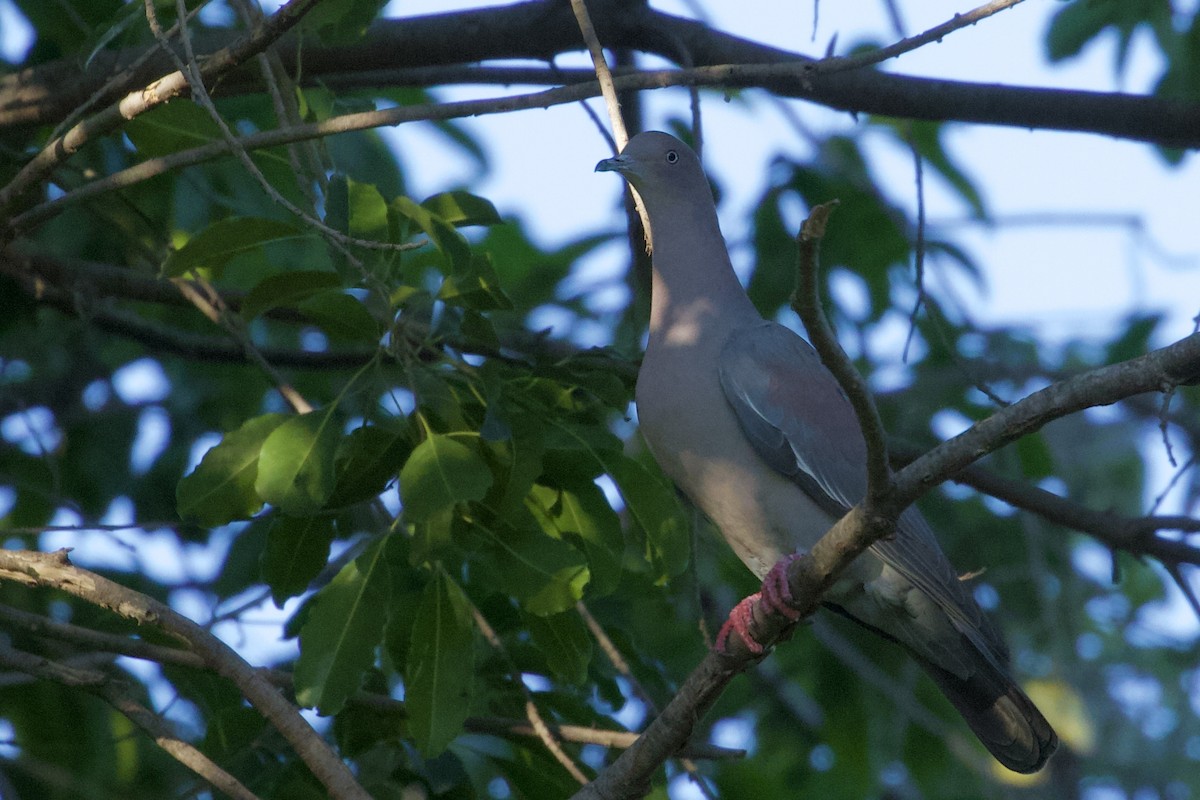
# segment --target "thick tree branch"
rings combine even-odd
[[[951,480],[1003,501],[1019,509],[1033,513],[1054,524],[1090,535],[1112,549],[1124,551],[1138,557],[1149,556],[1165,563],[1186,563],[1200,565],[1200,549],[1183,540],[1161,537],[1160,533],[1166,531],[1189,533],[1200,532],[1200,520],[1195,517],[1151,515],[1140,517],[1130,517],[1110,511],[1099,511],[1022,481],[1005,477],[979,464],[972,464],[952,476]],[[902,447],[891,452],[905,463],[910,463],[923,455],[917,448]]]
[[[724,85],[765,88],[780,95],[807,99],[835,109],[916,119],[951,120],[1027,128],[1080,131],[1180,147],[1200,146],[1200,105],[1126,94],[1058,90],[925,79],[861,69],[817,76],[733,70]],[[568,3],[545,0],[500,7],[377,22],[362,41],[344,47],[299,46],[286,36],[279,51],[284,68],[312,85],[369,85],[362,79],[374,73],[382,80],[374,86],[429,85],[429,72],[398,75],[393,70],[444,66],[498,59],[549,60],[560,53],[582,49],[582,39]],[[676,61],[682,47],[695,67],[815,63],[811,58],[718,32],[696,21],[664,14],[628,0],[589,0],[589,10],[603,46],[648,52]],[[60,119],[102,86],[103,79],[145,54],[140,50],[96,53],[86,75],[72,59],[43,65],[0,79],[0,127],[42,124]],[[252,69],[233,70],[221,83],[224,93],[261,91],[261,76]],[[143,85],[171,70],[169,59],[162,55],[147,60],[123,88]],[[235,35],[218,31],[197,39],[200,52],[216,51]],[[557,83],[572,79],[570,71],[546,70],[543,79]]]
[[[141,624],[153,626],[188,644],[203,658],[207,668],[232,681],[255,708],[259,710],[291,745],[332,797],[342,800],[371,800],[341,760],[260,671],[251,666],[226,644],[198,625],[157,600],[119,585],[95,573],[76,567],[70,563],[65,550],[50,554],[26,551],[0,550],[0,581],[9,581],[27,586],[55,588]]]
[[[103,632],[0,604],[0,621],[14,629],[19,629],[40,638],[52,639],[95,652],[118,654],[144,660],[202,670],[209,669],[204,658],[192,650],[163,646],[119,634]],[[547,723],[545,727],[557,738],[563,741],[620,749],[629,747],[640,735],[631,731],[599,729],[595,727]],[[472,716],[464,720],[464,731],[499,736],[537,738],[539,734],[527,719]],[[350,704],[394,714],[401,718],[407,718],[406,704],[388,696],[363,690],[349,697]],[[685,748],[682,757],[707,760],[744,758],[745,750],[695,743]],[[293,689],[292,674],[278,669],[261,670],[271,683],[290,694]]]
[[[188,87],[187,78],[179,71],[173,71],[139,91],[131,93],[118,102],[79,123],[44,147],[33,159],[26,163],[10,183],[0,190],[0,209],[6,209],[25,191],[39,183],[57,167],[86,144],[117,129],[127,121],[184,93]],[[203,81],[216,80],[267,47],[290,29],[310,10],[317,0],[291,0],[254,31],[208,57],[200,71]]]

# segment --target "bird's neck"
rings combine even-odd
[[[671,230],[670,223],[685,223],[684,227],[673,230],[691,230],[693,234],[685,239],[675,236],[657,234],[654,238],[650,332],[650,345],[685,346],[702,346],[706,341],[718,348],[732,329],[761,320],[740,283],[730,263],[726,245],[714,218],[698,226],[695,220],[661,220],[660,230]]]

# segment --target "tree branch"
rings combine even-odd
[[[820,241],[824,235],[829,217],[838,203],[834,200],[813,208],[803,224],[797,237],[798,252],[797,284],[792,299],[792,307],[798,313],[823,364],[835,377],[854,409],[866,444],[867,456],[868,500],[872,502],[889,490],[890,476],[886,435],[870,390],[841,347],[824,313],[820,300],[818,255]]]
[[[333,798],[352,800],[371,800],[341,760],[260,671],[251,666],[227,645],[200,626],[158,601],[115,583],[97,574],[71,565],[65,550],[50,554],[27,551],[0,550],[0,581],[9,581],[27,586],[55,588],[141,624],[154,626],[191,646],[204,660],[206,667],[233,682],[250,702],[286,739]]]
[[[892,502],[906,505],[980,458],[1040,428],[1049,422],[1087,408],[1109,405],[1133,395],[1164,390],[1169,386],[1181,384],[1200,375],[1200,334],[1194,333],[1176,342],[1133,359],[1088,371],[1052,384],[1000,410],[915,460],[894,476],[896,489]]]
[[[8,209],[16,198],[41,181],[88,142],[116,130],[128,120],[183,94],[188,88],[187,78],[177,69],[72,127],[69,131],[47,144],[34,158],[27,162],[7,186],[0,190],[0,209]],[[290,0],[254,31],[207,58],[201,70],[202,79],[208,81],[217,79],[267,47],[294,26],[318,0]]]
[[[1108,511],[1098,511],[1030,484],[1002,476],[977,463],[961,470],[949,479],[1003,501],[1019,509],[1033,513],[1052,523],[1090,535],[1112,549],[1124,551],[1138,557],[1149,556],[1165,563],[1186,563],[1200,565],[1200,549],[1182,540],[1164,538],[1158,535],[1162,531],[1200,532],[1200,519],[1192,517],[1151,515],[1140,517],[1131,517]],[[923,454],[919,449],[900,446],[892,450],[893,455],[905,463],[911,463]]]
[[[261,800],[258,796],[246,788],[243,784],[190,744],[179,737],[162,718],[122,691],[109,676],[102,672],[68,667],[38,656],[17,650],[5,644],[0,644],[0,665],[20,671],[39,679],[85,690],[101,698],[149,735],[158,746],[213,787],[236,800]]]
[[[163,646],[119,634],[102,632],[0,604],[0,621],[40,638],[51,639],[99,652],[117,654],[144,660],[202,670],[209,668],[204,659],[193,650]],[[640,734],[622,730],[608,730],[585,726],[545,723],[545,728],[562,741],[620,749],[629,747]],[[539,734],[528,719],[471,716],[464,721],[464,730],[488,735],[539,738]],[[386,695],[363,690],[351,695],[348,700],[350,704],[392,713],[402,717],[407,717],[406,704]],[[745,750],[696,743],[686,746],[681,757],[707,760],[744,758]],[[289,693],[293,690],[292,673],[277,669],[261,670],[270,682]]]
[[[762,88],[846,111],[917,119],[952,120],[1028,128],[1087,132],[1178,147],[1200,147],[1200,105],[1118,93],[1071,91],[926,79],[862,69],[800,79],[799,75],[731,71],[729,86]],[[551,60],[555,55],[583,48],[579,30],[568,4],[540,1],[470,11],[377,21],[362,40],[347,46],[298,46],[292,36],[284,37],[278,52],[287,72],[302,76],[306,85],[396,86],[479,81],[452,65],[496,59]],[[702,23],[616,0],[589,0],[589,11],[602,42],[608,47],[636,50],[676,60],[682,46],[696,67],[728,65],[814,64],[814,59],[713,30]],[[60,119],[102,86],[104,78],[144,55],[144,50],[96,53],[86,74],[73,59],[45,64],[0,79],[0,128],[43,124]],[[225,94],[261,91],[261,75],[250,69],[232,70],[221,82]],[[562,83],[591,73],[556,69],[508,76],[503,82]],[[145,62],[126,86],[142,85],[170,70],[169,58],[160,55]],[[229,32],[214,32],[196,39],[200,52],[216,51],[234,36]],[[454,75],[437,76],[430,68],[448,67]]]
[[[0,251],[0,275],[12,277],[33,300],[70,316],[78,317],[102,330],[136,341],[153,351],[202,362],[221,363],[247,363],[245,350],[227,339],[196,334],[149,322],[135,315],[107,309],[92,296],[191,307],[173,283],[110,265],[70,258],[18,252],[11,246]],[[548,338],[543,334],[522,329],[499,330],[501,345],[498,349],[479,342],[443,336],[431,345],[431,331],[421,322],[402,320],[394,334],[405,337],[417,360],[441,358],[444,348],[523,365],[560,362],[566,359],[587,357],[603,360],[604,368],[631,386],[636,378],[636,363],[598,350],[582,351],[570,343]],[[356,370],[375,357],[391,358],[374,348],[310,351],[258,346],[259,353],[273,366],[311,370]],[[263,316],[284,322],[309,325],[308,317],[293,309],[282,307],[268,310]],[[229,309],[238,310],[246,293],[227,289],[220,294]]]

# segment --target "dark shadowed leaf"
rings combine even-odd
[[[423,591],[413,628],[406,673],[406,702],[411,730],[418,748],[427,756],[438,755],[458,735],[469,710],[473,672],[473,625],[468,601],[460,588],[444,572],[439,571]]]
[[[364,672],[374,663],[376,649],[381,642],[390,592],[387,550],[395,536],[385,536],[374,543],[361,555],[345,566],[326,587],[316,594],[300,633],[300,656],[296,663],[294,680],[297,700],[304,706],[315,707],[324,715],[335,714],[342,708],[347,698],[359,689]]]
[[[548,616],[526,615],[524,619],[534,643],[543,654],[551,670],[562,679],[581,685],[586,678],[592,653],[591,635],[579,614],[574,610]]]
[[[294,518],[279,514],[271,526],[267,539],[267,546],[262,556],[262,578],[271,588],[272,598],[279,608],[288,598],[302,593],[326,565],[335,530],[332,517],[316,516]]]
[[[165,277],[178,277],[196,269],[206,269],[218,274],[230,260],[237,256],[260,247],[265,244],[302,235],[298,229],[288,224],[271,219],[248,217],[233,217],[215,223],[194,236],[183,246],[169,255],[163,265],[162,272]]]
[[[485,198],[463,191],[451,191],[434,195],[421,202],[422,206],[456,227],[481,225],[486,226],[501,224],[503,222],[493,204]]]

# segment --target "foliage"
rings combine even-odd
[[[99,571],[212,625],[234,643],[276,638],[248,623],[268,598],[288,615],[281,634],[299,649],[273,664],[289,673],[294,700],[327,722],[321,729],[374,797],[552,797],[568,796],[578,785],[540,739],[518,729],[533,702],[547,723],[618,729],[661,705],[706,650],[700,630],[755,586],[730,551],[694,522],[627,423],[638,353],[577,346],[572,329],[614,323],[566,290],[575,263],[614,237],[587,235],[548,249],[469,185],[417,199],[407,193],[409,153],[361,130],[308,145],[261,148],[249,157],[274,192],[269,194],[236,159],[208,160],[67,208],[15,242],[14,252],[54,258],[78,272],[42,297],[11,272],[0,273],[0,519],[8,549],[43,549],[65,540],[50,528],[130,520],[129,532],[79,535],[81,564],[97,552],[126,551],[125,568]],[[999,602],[1020,674],[1040,680],[1064,738],[1061,771],[1027,796],[1060,796],[1061,786],[1118,785],[1131,797],[1197,794],[1196,667],[1192,652],[1169,643],[1130,641],[1135,621],[1163,597],[1165,581],[1155,569],[976,492],[948,485],[923,506],[954,564],[986,569],[976,593]],[[748,759],[700,762],[721,797],[819,796],[828,798],[1010,796],[1014,779],[962,768],[983,763],[951,710],[898,652],[837,621],[824,620],[773,655],[768,668],[734,682],[708,721],[745,723],[754,746]],[[819,141],[805,160],[780,153],[752,215],[756,266],[748,290],[769,317],[786,307],[794,281],[794,252],[783,204],[842,201],[822,254],[829,275],[860,281],[869,302],[863,315],[832,309],[843,338],[860,343],[912,309],[915,222],[881,190],[863,141],[869,133],[912,145],[980,220],[989,214],[983,190],[943,146],[947,125],[876,117]],[[1050,347],[1021,329],[977,330],[932,289],[913,323],[915,346],[901,386],[879,394],[888,432],[918,446],[936,443],[935,417],[980,420],[996,408],[981,390],[1013,399],[1048,380],[1147,351],[1157,318],[1134,318],[1108,342]],[[20,798],[161,797],[200,792],[193,776],[102,700],[68,686],[32,679],[0,684],[0,772]],[[53,641],[5,622],[9,645],[65,662],[98,664],[167,716],[184,737],[262,798],[325,796],[293,750],[225,678],[198,667],[165,662],[159,670],[94,655],[87,644]],[[1137,517],[1144,513],[1145,468],[1136,446],[1159,410],[1155,403],[1060,421],[987,459],[988,469],[1030,485],[1054,481],[1072,501]],[[1158,90],[1194,101],[1197,16],[1178,34],[1165,3],[1065,3],[1045,40],[1052,58],[1068,58],[1109,27],[1119,34],[1118,70],[1132,35],[1145,25],[1169,60]],[[54,178],[57,192],[222,138],[203,106],[178,98],[85,145]],[[37,39],[22,68],[153,43],[138,4],[71,0],[57,5],[17,0]],[[178,645],[60,592],[0,582],[0,604],[93,630]],[[414,87],[349,88],[292,85],[298,122],[318,122],[349,109],[433,99]],[[304,26],[305,47],[336,47],[359,38],[380,2],[327,2]],[[215,106],[237,132],[277,128],[276,107],[266,93],[230,93]],[[977,281],[972,255],[948,233],[929,231],[924,258]],[[439,121],[443,140],[486,172],[488,152],[463,128]],[[1172,403],[1190,452],[1196,452],[1196,388],[1180,387]],[[3,129],[7,152],[29,154],[46,143],[46,129]],[[611,757],[598,747],[567,742],[561,747],[590,777]],[[550,336],[530,331],[530,312],[553,306],[567,322]],[[171,574],[159,553],[186,564],[217,554],[218,566]],[[278,197],[309,210],[332,234],[287,214]],[[209,317],[176,286],[222,299]],[[234,18],[199,15],[195,34],[218,32]],[[886,368],[863,347],[857,365],[872,379]],[[1121,583],[1100,580],[1093,565],[1111,558]],[[17,174],[16,158],[0,166],[5,182]],[[612,641],[596,641],[587,613]],[[168,26],[175,5],[155,3]],[[602,653],[611,643],[627,667]]]

